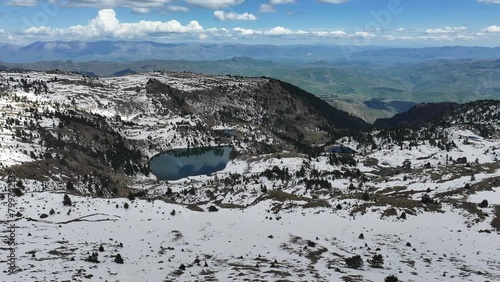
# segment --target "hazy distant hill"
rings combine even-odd
[[[455,60],[456,59],[498,59],[500,56],[500,47],[493,48],[483,47],[444,46],[446,47],[407,48],[396,48],[373,50],[364,50],[357,53],[353,56],[353,59],[363,61],[373,61],[389,63],[396,63],[426,60],[447,59]]]
[[[13,63],[20,63],[40,61],[62,60],[85,61],[93,60],[116,61],[132,61],[153,59],[158,60],[220,60],[235,57],[247,57],[259,59],[285,60],[296,61],[334,61],[390,63],[411,62],[438,59],[500,59],[500,48],[474,47],[461,47],[405,48],[388,48],[373,46],[304,45],[292,45],[286,46],[274,45],[214,44],[184,43],[161,43],[150,41],[97,41],[93,42],[73,41],[38,41],[26,46],[19,46],[6,44],[0,45],[0,57],[3,61]]]
[[[0,47],[0,56],[4,61],[21,63],[45,60],[64,60],[83,61],[94,60],[117,61],[132,61],[152,59],[179,60],[218,60],[244,56],[255,58],[272,58],[276,60],[293,60],[297,61],[329,59],[343,59],[343,50],[341,46],[323,45],[294,45],[288,46],[266,45],[222,44],[174,43],[161,43],[149,41],[99,41],[93,42],[71,41],[56,41],[46,42],[38,41],[23,47],[16,48],[14,57],[11,50],[5,50]],[[380,49],[380,47],[364,47],[359,50],[373,50]]]
[[[18,62],[23,62],[17,56],[18,51],[21,47],[21,46],[10,44],[6,44],[0,43],[0,56],[1,60],[7,61]]]

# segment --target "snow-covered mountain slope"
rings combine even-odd
[[[498,102],[482,101],[461,106],[460,118],[445,117],[423,127],[409,128],[373,129],[359,120],[334,109],[315,97],[292,86],[272,79],[210,76],[187,73],[155,73],[96,79],[57,71],[45,73],[36,72],[0,73],[0,163],[0,220],[6,227],[15,222],[17,268],[15,274],[8,275],[7,264],[1,263],[2,281],[381,281],[393,274],[403,281],[500,281],[500,248],[497,243],[500,229],[500,137],[498,133]],[[235,149],[225,169],[206,175],[199,175],[172,181],[159,181],[150,172],[149,159],[158,153],[172,149],[214,146],[229,145]],[[0,247],[0,261],[6,262],[11,250]],[[359,256],[364,264],[358,265],[348,258]],[[5,242],[11,233],[6,231],[1,234]],[[123,264],[115,262],[118,254],[123,258]],[[9,171],[17,178],[9,182]]]

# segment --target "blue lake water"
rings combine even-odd
[[[343,146],[341,147],[332,147],[327,150],[328,153],[335,153],[350,154],[354,154],[355,152],[355,151],[348,147]]]
[[[227,146],[225,147],[212,147],[200,148],[180,149],[170,150],[155,156],[150,160],[151,172],[160,180],[177,180],[191,176],[208,175],[224,169],[229,161],[232,147]]]

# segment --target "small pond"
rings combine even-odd
[[[200,148],[178,149],[170,150],[159,154],[151,158],[150,163],[152,173],[160,180],[177,180],[191,176],[208,175],[224,169],[229,161],[233,148],[229,146],[225,146],[223,147],[208,147]]]
[[[355,154],[355,151],[348,147],[342,146],[333,146],[331,147],[326,149],[326,152],[331,153],[352,154]]]

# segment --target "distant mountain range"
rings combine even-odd
[[[214,44],[184,43],[161,43],[150,41],[97,41],[93,42],[75,41],[38,41],[31,44],[23,46],[8,44],[0,44],[0,57],[4,62],[13,63],[23,63],[41,61],[63,60],[82,61],[98,60],[109,61],[132,61],[153,59],[158,60],[220,60],[235,57],[249,57],[259,59],[264,59],[298,61],[352,61],[386,63],[391,63],[438,59],[500,59],[500,47],[493,48],[481,47],[463,47],[457,46],[425,48],[391,48],[372,46],[305,45],[291,45],[287,46],[275,45]]]
[[[94,60],[117,61],[132,61],[152,59],[159,60],[219,60],[242,56],[246,56],[254,58],[270,58],[284,60],[314,60],[335,58],[342,54],[342,47],[336,46],[311,45],[305,46],[246,45],[240,44],[215,44],[177,43],[173,44],[148,41],[99,41],[95,42],[67,41],[42,42],[38,41],[26,46],[0,45],[0,56],[5,62],[16,63],[21,63],[41,61],[62,60],[85,61]],[[374,50],[378,47],[366,47],[365,50]]]
[[[393,63],[412,62],[424,60],[434,60],[438,59],[443,60],[469,59],[478,60],[483,60],[496,59],[500,58],[500,47],[491,48],[483,47],[446,46],[442,47],[412,48],[396,48],[373,50],[364,50],[358,53],[354,54],[354,60],[377,62],[391,62]]]

